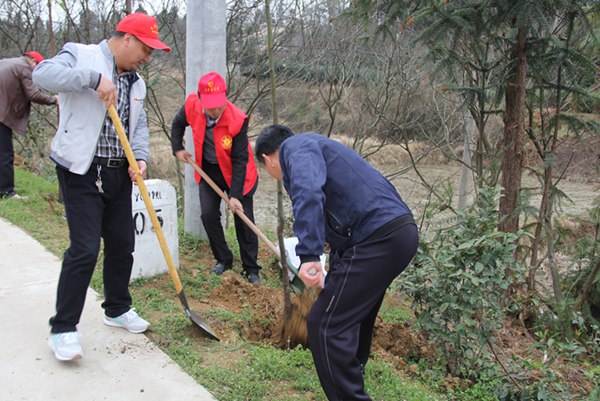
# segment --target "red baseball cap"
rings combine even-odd
[[[198,92],[203,108],[208,109],[219,108],[226,104],[227,99],[226,94],[227,88],[226,83],[222,76],[216,72],[212,71],[201,77],[198,84]]]
[[[44,59],[41,55],[40,53],[33,51],[28,51],[30,52],[25,52],[24,55],[27,55],[31,57],[36,60],[38,64],[41,63]]]
[[[172,49],[158,39],[158,26],[155,18],[144,13],[133,13],[122,19],[116,27],[116,31],[131,34],[143,43],[152,48],[162,50],[169,53]]]

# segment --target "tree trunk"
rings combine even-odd
[[[516,47],[511,55],[511,61],[515,63],[515,73],[507,83],[505,99],[506,104],[503,146],[502,178],[503,194],[499,206],[500,217],[499,230],[505,232],[516,232],[519,227],[519,217],[517,211],[519,194],[521,186],[521,181],[523,157],[524,112],[525,102],[525,87],[527,63],[526,54],[526,37],[524,27],[519,27]]]
[[[475,135],[475,122],[469,113],[465,111],[464,118],[464,129],[465,133],[463,157],[462,161],[461,176],[459,190],[458,209],[463,210],[467,207],[468,194],[473,190],[473,173],[471,164],[473,159],[471,159],[473,143],[472,139]]]
[[[565,301],[561,286],[561,280],[558,263],[556,257],[554,232],[552,226],[552,210],[549,208],[547,215],[547,220],[544,229],[545,227],[547,246],[547,256],[549,268],[551,275],[554,297],[554,301],[559,308],[559,310],[563,310]]]
[[[55,36],[53,30],[53,26],[52,5],[52,0],[48,0],[48,26],[50,38],[50,55],[47,56],[49,57],[53,57],[56,53]]]
[[[542,140],[536,140],[533,136],[533,132],[530,127],[530,136],[539,154],[543,161],[544,169],[544,182],[542,198],[532,246],[530,268],[527,281],[529,293],[533,294],[535,290],[535,275],[537,270],[539,246],[541,239],[543,225],[551,223],[550,219],[551,215],[547,210],[554,205],[549,204],[552,189],[554,184],[552,180],[554,161],[557,153],[561,110],[564,103],[562,94],[563,74],[563,69],[561,64],[557,69],[556,90],[556,112],[549,153],[545,151],[545,146],[542,148],[543,139],[545,134],[543,131],[545,110],[540,110],[540,123],[542,127],[541,134]],[[574,14],[570,14],[569,21],[565,44],[565,49],[567,53],[570,48],[571,41],[574,24]],[[530,116],[530,120],[533,121],[533,116]]]
[[[538,269],[537,265],[538,261],[539,245],[542,239],[542,230],[545,223],[547,223],[550,217],[547,212],[548,210],[548,203],[552,186],[552,174],[553,168],[545,160],[545,165],[547,165],[544,172],[544,185],[541,203],[532,246],[530,264],[531,267],[528,275],[527,284],[530,294],[533,294],[535,290],[535,276]]]
[[[596,264],[590,272],[590,274],[587,278],[583,287],[582,293],[581,293],[573,307],[573,312],[582,312],[583,304],[589,299],[591,292],[593,286],[597,276],[600,274],[600,257],[596,262]]]
[[[281,181],[277,180],[277,208],[278,222],[277,231],[280,254],[281,276],[284,304],[283,317],[284,327],[288,326],[291,316],[291,303],[289,281],[287,273],[288,269],[286,255],[286,251],[283,234],[284,225],[285,221],[283,213],[283,187]],[[274,51],[273,34],[272,19],[270,11],[270,0],[265,0],[265,14],[267,26],[268,54],[270,82],[271,88],[272,116],[273,124],[278,124],[278,113],[276,97],[276,79],[274,65]]]

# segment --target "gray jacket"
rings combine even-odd
[[[31,102],[49,105],[56,103],[56,98],[43,93],[32,83],[32,68],[26,56],[20,57],[0,60],[0,122],[19,134],[24,134],[27,130],[27,126],[30,114]]]
[[[96,151],[97,144],[107,113],[104,103],[99,99],[96,90],[101,75],[113,80],[114,59],[106,40],[98,44],[88,45],[67,43],[59,53],[51,59],[45,60],[34,69],[33,80],[35,84],[47,90],[59,92],[60,120],[57,132],[51,143],[51,157],[55,162],[74,173],[83,175],[88,171]],[[149,132],[143,103],[146,93],[145,83],[138,75],[130,90],[129,140],[136,159],[148,161],[149,155]]]

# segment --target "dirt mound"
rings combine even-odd
[[[211,292],[209,296],[212,306],[235,314],[236,318],[230,327],[237,331],[240,336],[251,341],[272,343],[279,340],[278,324],[283,308],[282,294],[280,290],[264,286],[258,286],[250,284],[241,276],[231,271],[226,271],[222,276],[222,283]]]
[[[265,343],[285,348],[293,348],[299,345],[308,346],[306,338],[306,319],[311,306],[317,296],[317,292],[306,292],[301,296],[293,294],[291,300],[291,316],[287,327],[283,323],[283,295],[280,289],[263,286],[251,285],[237,273],[226,271],[222,277],[222,283],[211,292],[208,296],[210,307],[224,310],[235,314],[236,318],[226,327],[219,327],[215,329],[224,341],[234,333],[248,340],[260,343]],[[378,317],[376,324],[372,350],[391,362],[403,366],[407,360],[416,358],[421,354],[423,341],[406,325],[385,323]]]
[[[424,350],[422,350],[423,341],[411,328],[406,325],[386,323],[378,316],[376,322],[372,347],[374,351],[387,356],[396,363],[404,367],[407,360],[415,359],[419,357]]]

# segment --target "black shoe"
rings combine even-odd
[[[252,273],[244,272],[244,274],[247,280],[250,284],[253,284],[262,285],[262,282],[258,274],[259,273]]]
[[[225,265],[224,263],[218,262],[211,268],[211,273],[219,276],[223,274],[224,272],[225,271],[231,269],[231,265]]]
[[[10,198],[18,200],[25,199],[27,199],[27,197],[23,196],[21,196],[18,194],[13,190],[12,191],[0,193],[0,198]]]

